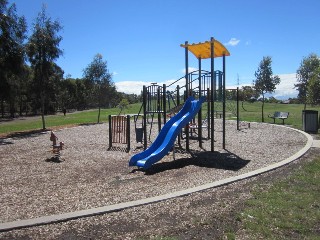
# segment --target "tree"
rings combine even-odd
[[[309,94],[314,95],[316,94],[312,92],[315,90],[311,88],[308,88],[308,84],[311,78],[311,77],[316,75],[315,72],[320,66],[320,60],[319,58],[316,54],[312,53],[307,57],[303,58],[303,59],[298,70],[297,71],[297,84],[295,84],[295,88],[299,91],[298,95],[298,99],[302,102],[304,103],[304,109],[306,109],[307,99],[309,98],[310,100],[310,97],[308,97]]]
[[[121,110],[120,111],[118,115],[119,115],[121,114],[123,110],[128,109],[129,103],[128,99],[125,99],[125,98],[121,100],[117,107]]]
[[[105,93],[104,96],[111,98],[113,96],[108,96],[107,92],[113,85],[111,81],[112,80],[112,76],[109,72],[107,68],[107,61],[104,61],[102,55],[97,53],[94,57],[93,61],[84,69],[84,73],[83,76],[88,83],[89,83],[88,87],[90,87],[91,85],[92,93],[96,96],[97,96],[98,105],[99,109],[98,114],[98,123],[100,122],[100,118],[101,106],[103,100],[103,93]]]
[[[256,91],[252,86],[242,86],[242,87],[239,91],[239,100],[242,101],[242,107],[244,111],[248,111],[244,108],[244,101],[248,101],[251,102],[256,100],[259,96]]]
[[[4,102],[5,100],[9,102],[11,117],[14,117],[15,109],[15,103],[17,99],[18,92],[17,89],[21,89],[19,85],[24,68],[24,58],[25,54],[24,49],[24,41],[26,37],[26,22],[24,17],[19,17],[16,12],[16,8],[15,4],[10,5],[12,6],[7,7],[8,3],[7,0],[0,0],[0,88],[1,90],[0,95],[2,118],[4,115]]]
[[[308,80],[307,89],[307,102],[313,105],[319,104],[320,102],[320,67],[318,67],[312,74],[309,81]]]
[[[280,84],[280,79],[277,75],[273,76],[273,73],[271,65],[272,61],[271,57],[267,56],[268,57],[263,57],[263,59],[260,63],[258,69],[255,73],[256,78],[253,82],[256,91],[261,95],[262,95],[262,122],[264,122],[264,110],[265,94],[268,93],[272,93],[276,89],[276,85]]]
[[[36,18],[35,23],[33,27],[33,32],[29,39],[27,46],[27,54],[32,68],[34,72],[34,80],[36,83],[35,85],[40,96],[40,104],[42,119],[43,129],[45,129],[45,121],[44,117],[45,111],[45,103],[47,96],[46,85],[48,84],[50,77],[50,72],[53,73],[54,61],[62,54],[62,50],[59,49],[59,45],[62,39],[62,37],[58,34],[62,27],[58,21],[52,21],[50,17],[47,16],[45,6],[43,6],[41,11]]]

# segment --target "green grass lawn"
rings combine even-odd
[[[289,117],[285,120],[285,124],[293,127],[298,129],[302,129],[302,112],[304,108],[304,104],[290,104],[270,103],[266,103],[264,108],[264,112],[265,122],[273,123],[273,119],[268,117],[269,114],[273,114],[276,111],[285,112],[289,112]],[[251,103],[246,102],[243,109],[240,104],[239,110],[240,110],[239,116],[240,114],[240,120],[254,122],[261,122],[261,102]],[[308,105],[306,110],[315,110],[319,112],[320,115],[320,106],[312,107]],[[282,120],[277,119],[275,123],[281,124]]]
[[[80,111],[71,113],[67,113],[65,117],[63,114],[51,115],[45,116],[46,128],[49,128],[62,126],[73,125],[88,124],[97,123],[98,117],[98,109],[92,109],[94,110]],[[0,122],[0,134],[11,133],[16,132],[27,131],[38,130],[42,128],[42,123],[41,116],[35,116],[37,117],[25,118],[18,118],[11,121],[6,121]],[[120,109],[116,108],[110,109],[101,109],[100,122],[107,122],[108,115],[115,115],[119,114]],[[132,104],[125,112],[125,114],[138,113],[142,104]]]
[[[319,157],[299,170],[286,180],[276,183],[269,189],[265,190],[265,186],[256,186],[253,196],[246,204],[247,206],[240,215],[239,220],[243,222],[244,226],[253,238],[251,239],[320,239],[320,201],[320,157]]]
[[[82,111],[71,113],[67,113],[66,117],[61,114],[45,116],[46,124],[46,128],[49,128],[70,125],[88,124],[97,123],[98,109]],[[276,111],[282,111],[289,112],[289,116],[284,123],[298,129],[302,129],[302,111],[304,106],[301,104],[278,104],[266,103],[264,108],[265,122],[273,123],[273,119],[268,118],[268,114],[272,114]],[[0,122],[0,134],[24,131],[38,130],[42,128],[41,116],[29,118],[21,118],[14,121],[4,121]],[[240,121],[261,122],[261,103],[259,102],[251,103],[245,102],[242,108],[241,103],[239,109]],[[102,109],[101,112],[100,122],[107,122],[108,116],[109,114],[114,115],[119,114],[119,108],[113,108],[111,109]],[[125,114],[131,114],[138,113],[141,107],[140,103],[135,104],[131,104],[128,109],[125,110]],[[229,113],[231,108],[235,112],[235,102],[227,102],[227,110]],[[307,110],[316,110],[320,113],[320,106],[315,107],[307,106]],[[203,105],[203,115],[206,116],[206,104]],[[216,110],[222,107],[217,103]],[[282,120],[276,120],[276,123],[280,124]]]

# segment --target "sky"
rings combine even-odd
[[[113,74],[113,81],[120,92],[140,94],[143,85],[149,85],[152,81],[161,84],[178,79],[185,74],[185,50],[179,46],[187,41],[191,44],[200,42],[209,41],[212,36],[224,45],[230,51],[230,56],[226,57],[226,84],[229,88],[246,85],[251,85],[255,78],[254,74],[264,56],[270,56],[272,60],[272,67],[273,73],[281,78],[281,83],[272,96],[284,99],[297,96],[297,91],[293,88],[296,81],[296,72],[304,58],[313,53],[320,55],[320,31],[317,30],[320,23],[320,0],[314,0],[259,0],[191,0],[68,0],[8,0],[9,4],[16,3],[18,15],[25,16],[28,24],[29,36],[32,32],[32,26],[44,3],[48,16],[53,20],[58,20],[64,29],[59,33],[63,38],[60,44],[63,54],[56,62],[64,70],[65,74],[75,78],[83,77],[83,71],[98,53],[107,61],[109,72]],[[189,57],[189,67],[196,70],[199,62],[190,52]],[[215,70],[222,70],[222,58],[215,58]],[[202,69],[210,70],[210,59],[202,61]]]

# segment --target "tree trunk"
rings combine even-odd
[[[45,123],[44,110],[45,106],[44,95],[45,94],[41,93],[41,110],[42,124],[42,129],[45,130],[46,128]]]
[[[20,93],[19,102],[19,116],[22,116],[23,112],[23,105],[22,96]]]
[[[1,102],[1,115],[3,119],[4,117],[4,100],[2,97]]]
[[[265,99],[263,94],[262,101],[262,122],[264,122],[264,103]]]
[[[305,93],[304,100],[304,110],[306,110],[307,100],[307,93]]]
[[[101,108],[99,103],[98,117],[98,123],[100,123],[100,112]]]
[[[244,101],[242,101],[242,108],[244,111],[248,111],[244,108]]]
[[[98,117],[98,123],[100,123],[100,118],[101,104],[102,93],[101,92],[101,87],[99,83],[99,98],[98,105],[99,103]]]

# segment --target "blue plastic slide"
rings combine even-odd
[[[137,166],[142,168],[147,169],[153,164],[159,161],[170,151],[174,144],[176,138],[183,127],[185,126],[193,119],[200,109],[202,104],[206,99],[205,97],[201,97],[199,100],[195,100],[193,97],[189,97],[186,101],[182,109],[164,125],[159,134],[155,140],[149,148],[142,152],[132,156],[129,162],[129,166]]]

